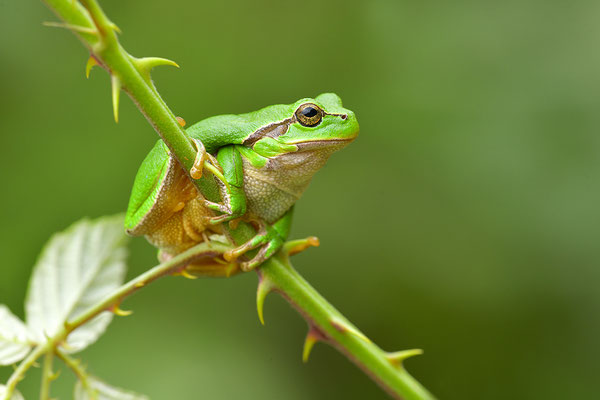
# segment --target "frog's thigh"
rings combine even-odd
[[[218,225],[209,225],[208,220],[214,216],[212,212],[204,206],[202,198],[196,198],[186,203],[186,204],[183,210],[182,221],[182,225],[185,233],[197,243],[204,241],[205,234],[218,233],[222,233],[222,228]]]

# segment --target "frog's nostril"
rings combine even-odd
[[[348,119],[347,118],[347,115],[345,114],[341,114],[340,117],[344,120]]]

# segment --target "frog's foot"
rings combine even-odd
[[[247,272],[252,270],[261,264],[276,253],[283,245],[285,238],[282,238],[277,230],[267,224],[260,229],[259,233],[247,242],[235,249],[227,251],[223,256],[227,261],[232,261],[249,251],[261,247],[258,253],[249,261],[240,263],[240,267],[242,271]]]
[[[223,213],[224,215],[221,216],[208,218],[210,222],[211,221],[221,217],[231,215],[231,209],[225,205],[223,204],[214,202],[204,199],[203,203],[205,207],[209,208],[209,209]]]
[[[233,220],[240,217],[239,215],[234,215],[230,207],[224,204],[212,202],[205,199],[203,202],[206,207],[212,210],[222,213],[222,215],[215,216],[213,217],[207,218],[207,223],[210,225],[216,225],[225,222]]]
[[[282,251],[289,256],[294,255],[303,251],[310,247],[317,247],[321,244],[319,240],[316,236],[312,236],[302,239],[294,240],[286,242],[283,246]]]
[[[197,154],[192,167],[190,170],[190,176],[194,179],[200,179],[203,174],[203,169],[207,169],[212,172],[216,177],[222,181],[224,181],[221,168],[216,158],[210,154],[206,152],[205,147],[201,141],[195,138],[191,138],[197,150]]]

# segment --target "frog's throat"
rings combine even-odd
[[[262,219],[270,224],[282,217],[289,208],[298,200],[309,184],[314,174],[323,167],[331,155],[348,144],[352,140],[332,140],[325,144],[307,142],[302,144],[306,151],[299,151],[283,154],[270,158],[264,167],[256,167],[244,158],[244,190],[247,198],[249,214]]]
[[[297,146],[297,152],[307,151],[311,151],[317,149],[327,149],[332,148],[332,152],[339,150],[351,143],[355,138],[350,138],[348,139],[323,139],[303,142],[291,143]]]

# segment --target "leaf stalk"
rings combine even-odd
[[[53,376],[52,368],[54,355],[54,351],[49,351],[45,354],[42,373],[42,377],[40,395],[40,400],[50,400],[50,388]]]
[[[12,397],[18,383],[25,377],[25,373],[35,364],[36,360],[47,352],[51,348],[49,344],[47,344],[38,346],[22,361],[21,362],[12,374],[7,382],[6,386],[5,397],[1,400],[10,400]]]

